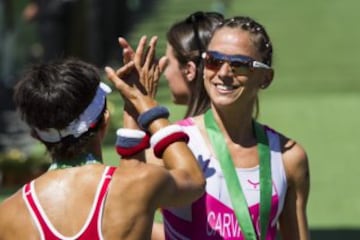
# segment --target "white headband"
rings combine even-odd
[[[92,101],[82,114],[76,119],[71,122],[66,128],[59,130],[54,128],[50,128],[45,130],[39,130],[38,128],[34,128],[37,134],[40,139],[46,142],[55,143],[61,141],[61,139],[70,135],[71,135],[77,138],[87,131],[94,123],[97,119],[104,108],[105,103],[107,94],[111,93],[111,88],[104,83],[100,82],[95,96]]]

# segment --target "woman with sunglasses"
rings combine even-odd
[[[218,239],[275,240],[278,228],[282,238],[288,240],[309,239],[309,233],[306,212],[310,181],[307,155],[304,149],[295,141],[256,121],[259,91],[269,88],[275,72],[272,68],[272,44],[264,27],[250,17],[236,17],[226,20],[216,28],[207,48],[202,57],[204,63],[203,78],[204,87],[211,101],[211,108],[204,113],[177,122],[190,137],[189,146],[202,167],[207,182],[206,193],[199,199],[186,207],[163,209],[164,239]]]

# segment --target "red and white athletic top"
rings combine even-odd
[[[231,200],[227,189],[226,184],[218,159],[209,151],[199,130],[192,118],[188,118],[179,122],[178,123],[189,136],[190,139],[188,144],[198,161],[206,178],[206,191],[204,195],[191,205],[180,208],[173,208],[163,209],[163,218],[164,222],[166,239],[177,240],[197,239],[206,240],[218,240],[222,239],[231,240],[240,240],[244,239],[232,206]],[[286,177],[283,163],[278,133],[266,127],[266,132],[269,142],[269,147],[271,152],[272,190],[272,196],[270,218],[266,240],[276,240],[276,227],[279,216],[283,208],[287,185]],[[261,232],[260,225],[260,211],[259,202],[260,198],[259,185],[259,166],[251,168],[237,168],[236,171],[246,199],[248,204],[249,211],[258,236]]]
[[[108,191],[108,188],[112,178],[112,176],[116,169],[116,167],[106,167],[100,182],[98,186],[93,204],[89,214],[85,223],[81,230],[76,235],[69,237],[64,236],[56,230],[49,220],[46,214],[40,204],[34,189],[34,180],[26,184],[23,188],[23,198],[30,212],[32,217],[35,222],[40,235],[40,240],[90,240],[99,240],[103,239],[101,227],[102,217],[102,213],[106,196]]]

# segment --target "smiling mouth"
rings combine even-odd
[[[237,86],[232,85],[216,84],[214,84],[217,89],[223,91],[231,91],[236,89],[240,87],[240,85],[235,85]]]

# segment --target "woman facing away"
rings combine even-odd
[[[204,179],[199,165],[186,144],[187,135],[179,130],[171,143],[167,141],[166,129],[173,128],[167,119],[168,113],[166,108],[158,106],[155,100],[140,90],[143,83],[149,84],[149,79],[157,79],[164,66],[153,62],[156,39],[150,40],[150,47],[142,62],[135,61],[141,82],[132,86],[119,79],[111,68],[106,69],[108,75],[127,103],[132,105],[139,116],[139,124],[144,127],[151,141],[157,140],[157,150],[161,149],[161,155],[166,168],[140,162],[136,152],[127,153],[127,161],[122,161],[119,167],[105,166],[102,162],[102,154],[101,143],[104,138],[109,122],[109,113],[106,107],[106,95],[112,90],[100,81],[100,77],[94,67],[78,60],[67,60],[35,66],[26,74],[16,87],[15,100],[22,116],[32,129],[33,135],[47,147],[53,162],[49,171],[27,184],[20,190],[0,204],[0,239],[85,239],[150,239],[154,214],[159,207],[179,205],[193,201],[202,195],[204,187]],[[135,63],[131,62],[119,70],[120,75],[133,69]],[[131,142],[132,137],[122,136],[122,144]],[[141,143],[149,141],[145,135],[141,135]],[[142,46],[146,46],[146,41],[141,41]],[[160,108],[162,114],[157,114]]]
[[[183,208],[163,208],[164,236],[156,236],[157,239],[239,239],[254,240],[258,239],[275,240],[278,228],[283,240],[309,239],[309,233],[306,212],[310,184],[308,160],[305,150],[299,143],[256,121],[258,93],[269,87],[273,79],[272,57],[273,53],[272,43],[264,27],[253,19],[249,17],[238,16],[225,21],[216,28],[207,47],[201,57],[204,65],[203,76],[203,85],[211,101],[211,108],[202,114],[179,121],[178,125],[190,136],[189,146],[201,166],[206,179],[206,192],[201,198]]]

